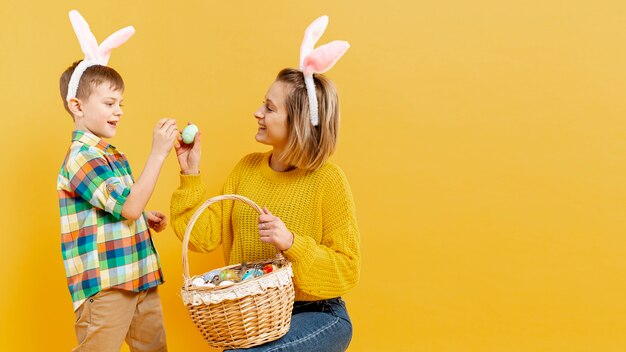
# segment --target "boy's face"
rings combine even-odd
[[[91,94],[86,100],[78,100],[78,104],[74,106],[76,110],[74,112],[76,129],[88,131],[101,138],[111,138],[115,136],[118,122],[119,122],[123,113],[121,106],[123,99],[121,91],[113,90],[107,82],[105,82],[93,88]]]

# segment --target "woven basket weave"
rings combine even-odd
[[[210,205],[223,200],[243,201],[262,215],[262,209],[249,199],[238,195],[222,195],[206,200],[192,216],[186,228],[182,245],[183,276],[184,280],[181,295],[191,318],[207,343],[213,348],[246,348],[256,346],[280,338],[289,330],[294,297],[291,265],[279,251],[276,259],[249,263],[249,265],[275,263],[278,269],[270,273],[225,287],[198,287],[191,284],[192,280],[203,275],[189,277],[188,246],[191,232],[197,219]],[[239,265],[232,265],[220,269],[239,269]]]

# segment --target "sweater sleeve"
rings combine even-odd
[[[212,251],[222,243],[229,248],[232,244],[232,221],[231,216],[234,202],[222,201],[213,204],[200,215],[195,223],[190,236],[189,248],[193,251],[206,253]],[[173,193],[171,201],[171,222],[175,233],[182,241],[188,224],[195,211],[208,199],[206,192],[206,186],[202,183],[200,175],[180,175],[180,187]],[[248,155],[238,162],[230,174],[222,188],[222,194],[236,194],[240,178],[253,155]],[[229,261],[229,253],[225,253],[225,260]]]
[[[174,231],[182,242],[188,224],[192,216],[199,207],[206,199],[206,186],[203,184],[199,175],[180,175],[180,186],[173,194],[171,200],[171,221]],[[209,252],[213,250],[221,243],[222,210],[222,206],[219,202],[212,205],[202,213],[195,223],[190,236],[189,248],[193,251],[200,252]]]
[[[322,240],[319,244],[311,237],[301,234],[294,234],[294,242],[291,248],[284,253],[288,259],[294,262],[294,283],[304,292],[310,295],[322,298],[331,298],[340,296],[346,293],[357,284],[360,274],[360,250],[359,246],[360,238],[356,218],[353,197],[345,175],[339,169],[330,179],[324,192],[322,203]]]

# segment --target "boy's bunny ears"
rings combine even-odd
[[[303,72],[309,100],[310,115],[311,123],[315,126],[319,124],[318,113],[318,105],[313,77],[315,73],[319,74],[327,72],[343,56],[350,46],[346,41],[334,41],[323,45],[315,49],[314,46],[323,34],[328,24],[328,16],[324,15],[317,19],[306,29],[300,52],[300,70]]]
[[[107,38],[98,46],[96,39],[90,29],[88,24],[78,11],[73,10],[69,12],[69,17],[85,57],[77,66],[73,72],[68,85],[68,91],[66,99],[68,101],[76,96],[80,79],[85,70],[90,67],[96,65],[106,66],[112,49],[116,48],[128,40],[135,32],[134,27],[129,26],[119,30],[112,34]]]

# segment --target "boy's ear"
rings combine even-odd
[[[71,98],[68,102],[68,109],[71,111],[73,115],[77,116],[82,117],[83,113],[82,109],[82,105],[80,101],[76,98]]]

